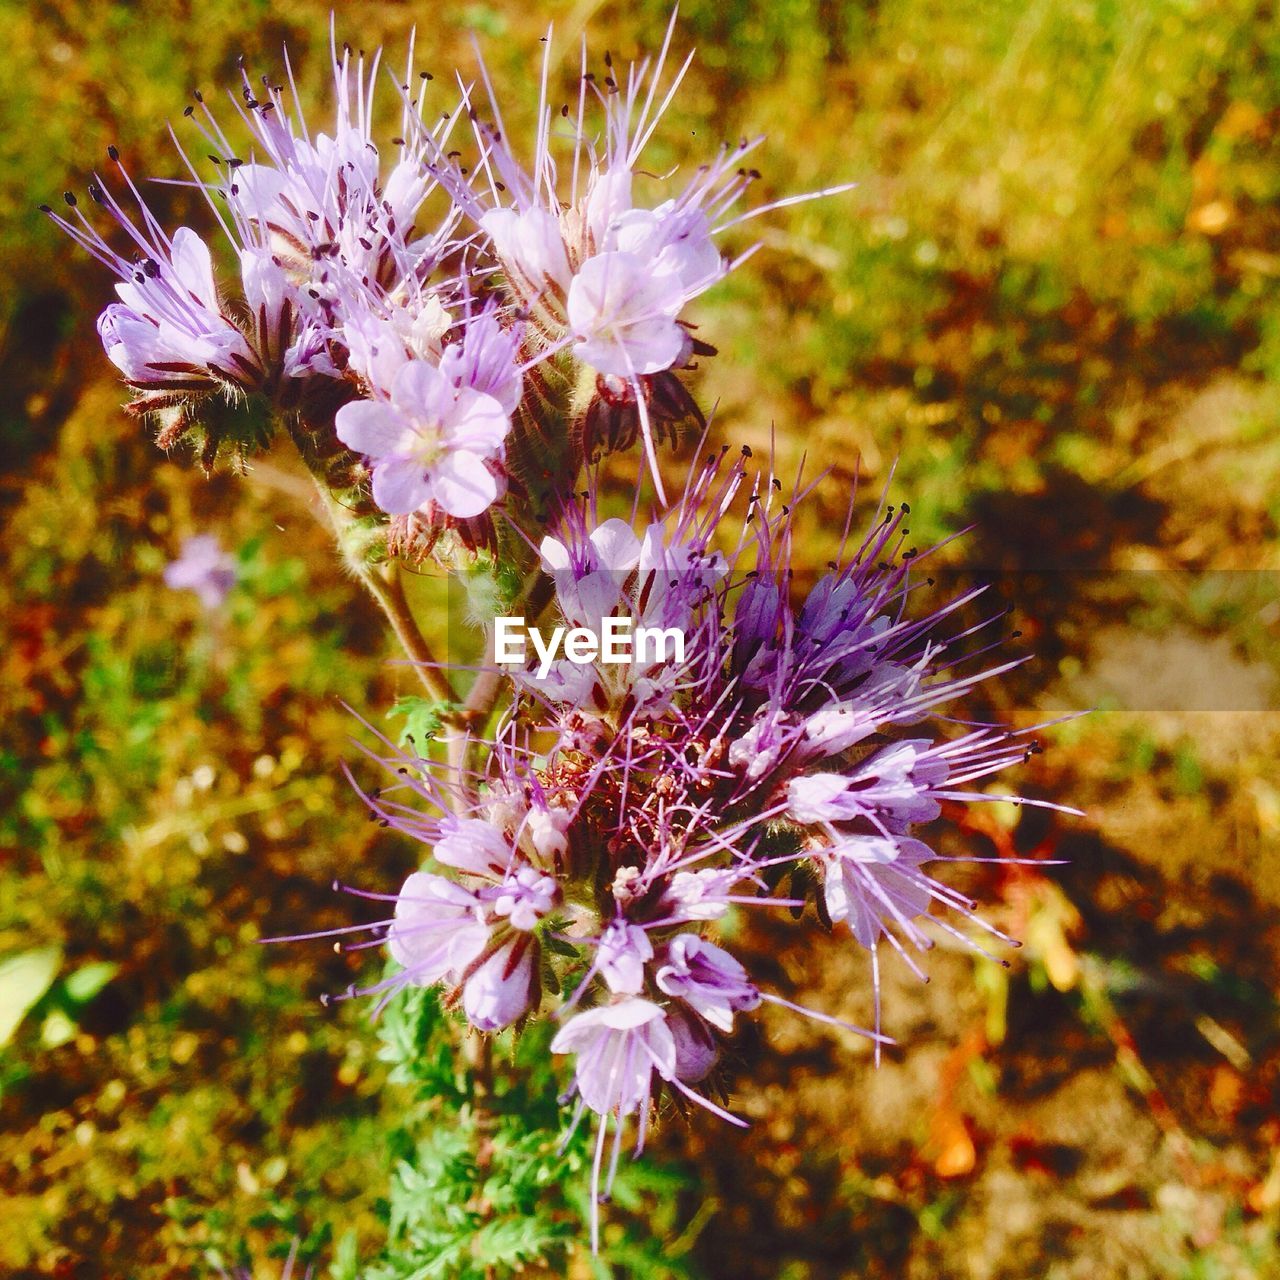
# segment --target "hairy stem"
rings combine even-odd
[[[358,575],[383,610],[397,638],[430,696],[437,701],[453,704],[455,692],[442,666],[437,662],[429,645],[420,630],[408,604],[398,570],[393,563],[379,568],[368,567],[358,570]]]
[[[350,513],[335,499],[327,479],[323,463],[317,456],[314,441],[298,424],[286,419],[284,425],[314,484],[325,519],[344,561],[378,603],[430,697],[436,700],[452,704],[455,696],[451,685],[418,627],[407,602],[397,567],[393,564],[374,566],[369,563],[358,538],[353,538],[355,523]]]

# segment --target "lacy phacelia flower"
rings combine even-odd
[[[442,271],[441,262],[453,252],[460,211],[447,205],[442,221],[425,231],[416,225],[424,201],[436,185],[418,142],[400,140],[398,161],[384,169],[370,131],[378,64],[334,49],[333,66],[336,107],[332,133],[309,132],[299,104],[266,78],[257,90],[245,75],[240,120],[252,135],[251,151],[242,158],[201,95],[185,113],[203,135],[216,176],[205,181],[183,151],[183,159],[230,242],[239,278],[219,283],[209,245],[188,227],[167,234],[121,165],[120,174],[139,207],[132,218],[99,178],[89,184],[90,197],[116,220],[133,250],[132,258],[116,252],[83,215],[73,194],[66,193],[71,212],[54,220],[120,277],[119,300],[104,311],[97,326],[108,356],[138,392],[133,411],[164,415],[159,441],[166,447],[193,431],[209,465],[222,441],[191,409],[192,403],[213,393],[265,395],[276,408],[298,414],[312,440],[306,456],[321,463],[341,448],[333,435],[334,410],[355,395],[371,395],[383,405],[392,400],[392,378],[377,379],[368,348],[380,347],[385,360],[400,346],[399,364],[412,354],[438,364],[452,342],[458,349],[444,375],[461,401],[492,391],[508,417],[514,408],[512,386],[513,345],[487,332],[469,342],[464,331],[484,310],[471,304],[460,265]],[[497,465],[505,432],[464,405],[445,412],[437,397],[426,420],[412,418],[422,436],[429,427],[444,435],[438,450],[444,459],[429,488],[441,511],[484,509],[502,487],[470,458]],[[406,97],[403,134],[418,136],[420,101]],[[241,432],[218,426],[241,450],[262,440],[248,423]],[[454,445],[456,430],[467,434],[465,451]]]
[[[367,59],[332,41],[333,117],[326,129],[312,129],[304,118],[286,53],[286,86],[242,75],[237,127],[225,131],[202,94],[185,110],[214,169],[210,178],[179,148],[195,188],[204,194],[236,257],[237,276],[219,282],[209,245],[190,227],[168,234],[122,170],[139,212],[132,217],[97,178],[89,193],[120,225],[133,253],[122,256],[91,226],[67,192],[71,212],[54,220],[119,275],[119,298],[98,323],[106,353],[138,393],[132,412],[161,416],[160,445],[195,444],[207,469],[228,446],[240,458],[268,442],[262,419],[199,411],[202,397],[261,395],[287,423],[313,473],[349,507],[377,519],[361,489],[368,476],[344,445],[371,463],[373,494],[389,553],[420,560],[453,530],[467,550],[497,549],[497,525],[488,510],[505,498],[526,527],[572,491],[581,462],[644,437],[655,489],[664,498],[654,444],[703,416],[674,371],[713,349],[693,337],[686,307],[734,266],[717,248],[717,237],[735,223],[808,196],[732,212],[757,175],[742,164],[755,141],[723,148],[667,198],[645,199],[643,154],[688,69],[665,74],[675,15],[657,59],[598,80],[583,67],[575,109],[551,110],[543,91],[531,168],[520,166],[493,104],[493,123],[483,122],[465,87],[457,110],[426,112],[428,76],[416,77],[412,57],[395,81],[400,100],[399,134],[379,148],[372,128],[381,52]],[[464,117],[472,123],[479,149],[468,168],[450,136]],[[438,369],[455,392],[451,398],[422,370]],[[587,122],[589,103],[604,115],[600,131]]]
[[[664,84],[675,14],[657,58],[616,72],[608,55],[603,78],[587,71],[585,46],[576,102],[555,111],[546,98],[552,37],[546,36],[537,140],[528,167],[516,155],[490,87],[491,121],[482,120],[476,107],[467,102],[478,145],[477,159],[466,169],[459,154],[435,145],[434,173],[489,243],[510,290],[528,312],[546,356],[566,348],[595,375],[595,395],[583,421],[586,448],[626,446],[641,432],[659,495],[663,492],[654,450],[655,436],[667,426],[702,414],[671,372],[689,365],[693,354],[711,355],[715,349],[695,339],[685,313],[689,305],[748,255],[729,261],[716,245],[716,237],[731,225],[793,201],[784,200],[731,217],[731,212],[758,174],[743,163],[760,139],[721,148],[673,196],[648,203],[637,190],[648,178],[641,158],[687,71],[692,54]],[[599,130],[587,121],[589,106],[604,116]],[[567,140],[567,155],[556,154]]]
[[[609,1116],[615,1119],[615,1152],[603,1189],[606,1196],[611,1187],[625,1117],[639,1113],[641,1128],[637,1151],[643,1148],[645,1122],[654,1090],[654,1076],[677,1085],[677,1045],[663,1010],[657,1004],[631,995],[609,1005],[579,1013],[563,1026],[551,1043],[551,1053],[574,1054],[574,1085],[579,1098],[579,1116],[583,1105],[603,1118],[598,1127],[593,1173],[593,1196],[591,1220],[593,1251],[599,1248],[598,1207],[602,1158]]]
[[[587,720],[616,724],[630,719],[651,720],[662,717],[685,678],[691,638],[700,626],[708,625],[708,607],[726,570],[722,560],[708,549],[697,532],[679,528],[670,538],[661,522],[650,524],[639,537],[622,519],[594,522],[589,511],[575,503],[562,508],[556,527],[559,537],[544,537],[540,549],[542,566],[555,584],[557,605],[567,627],[581,629],[596,637],[601,660],[589,665],[561,658],[548,668],[518,672],[519,683],[556,710],[567,727]],[[604,626],[611,618],[624,620],[636,638],[627,661],[608,660]],[[639,641],[642,630],[658,640]]]
[[[667,1081],[674,1077],[676,1064],[675,1045],[661,1007],[641,998],[627,997],[618,1002],[575,1015],[560,1029],[550,1047],[553,1053],[575,1053],[574,1079],[577,1090],[584,1103],[597,1114],[624,1117],[637,1111],[650,1100],[654,1072]]]
[[[384,797],[370,802],[386,824],[424,843],[456,888],[433,890],[433,923],[456,931],[455,943],[423,930],[423,953],[413,957],[392,939],[406,981],[439,980],[475,1027],[486,1030],[554,1010],[564,1020],[553,1048],[572,1055],[579,1108],[600,1118],[592,1189],[608,1188],[625,1118],[636,1114],[642,1141],[652,1098],[664,1090],[740,1124],[695,1085],[712,1077],[737,1018],[770,1001],[881,1042],[877,948],[885,941],[908,960],[942,931],[980,950],[979,942],[936,909],[1003,939],[961,894],[929,873],[938,856],[917,830],[940,817],[945,804],[1004,798],[973,790],[972,783],[1024,758],[1034,749],[1023,736],[991,726],[958,735],[927,725],[926,714],[988,673],[955,674],[962,652],[945,623],[972,593],[916,618],[907,610],[917,556],[906,549],[901,512],[883,512],[866,538],[798,601],[790,599],[791,508],[768,477],[749,477],[745,458],[726,465],[721,453],[693,474],[677,507],[639,525],[597,518],[594,495],[563,508],[540,553],[564,621],[590,628],[616,614],[686,625],[689,652],[668,672],[633,669],[617,684],[589,664],[576,694],[568,683],[519,681],[522,694],[486,748],[484,774],[467,780],[402,755],[385,762],[407,789],[445,818]],[[713,932],[732,908],[771,907],[813,912],[870,952],[877,1029],[866,1031],[764,989]],[[749,513],[735,544],[724,528],[745,488]],[[615,1125],[613,1162],[601,1169],[608,1125]]]
[[[121,278],[115,289],[120,301],[107,307],[98,319],[98,331],[107,355],[131,385],[141,391],[196,392],[226,389],[257,390],[266,376],[262,362],[246,336],[224,310],[218,296],[209,249],[196,232],[182,226],[167,238],[144,208],[143,228],[139,228],[97,182],[91,188],[96,200],[106,206],[126,228],[140,253],[135,262],[116,254],[75,208],[79,226],[58,217],[54,219]]]
[[[664,993],[683,1001],[707,1022],[725,1032],[731,1032],[734,1012],[756,1009],[761,1001],[760,991],[749,980],[743,966],[727,952],[695,934],[679,934],[668,944],[664,963],[656,970],[655,981]]]
[[[217,538],[213,535],[203,534],[190,536],[183,541],[181,555],[164,568],[164,582],[170,589],[195,591],[205,609],[215,609],[222,603],[237,581],[235,558],[223,550]]]
[[[541,129],[531,173],[520,166],[498,126],[476,123],[485,169],[501,181],[489,189],[506,191],[499,204],[476,192],[454,165],[441,167],[441,180],[452,183],[455,198],[490,239],[510,285],[538,320],[549,344],[572,346],[575,356],[601,374],[632,380],[688,363],[694,340],[680,318],[688,303],[716,282],[729,267],[714,243],[712,222],[739,198],[751,179],[740,163],[752,144],[722,151],[678,196],[649,208],[637,207],[634,190],[640,156],[671,96],[658,100],[671,31],[655,66],[630,67],[625,90],[601,89],[584,72],[573,139],[572,180],[564,192],[552,146],[564,127],[543,102],[540,108]],[[588,140],[584,118],[587,94],[597,100],[605,115],[603,147],[598,153]]]
[[[596,962],[599,971],[611,991],[619,995],[636,995],[644,989],[646,966],[654,957],[653,946],[646,931],[638,926],[619,921],[608,926],[599,939]]]
[[[487,393],[456,385],[440,367],[421,361],[406,361],[394,376],[388,400],[358,400],[341,407],[335,421],[338,438],[371,462],[373,499],[383,511],[393,515],[407,515],[433,505],[460,519],[480,515],[500,494],[500,474],[490,470],[489,462],[501,460],[510,420],[499,401]]]
[[[406,881],[395,901],[394,918],[387,935],[388,948],[393,958],[405,970],[405,980],[421,986],[431,986],[446,980],[454,981],[483,950],[490,936],[476,894],[443,877],[423,872],[414,872]]]
[[[416,226],[422,205],[436,184],[424,161],[417,105],[406,93],[394,163],[386,170],[373,138],[372,113],[381,62],[379,51],[366,69],[364,54],[353,60],[349,48],[333,55],[335,106],[333,133],[309,134],[298,100],[287,102],[281,88],[265,80],[259,88],[244,79],[245,108],[240,114],[252,129],[257,159],[241,164],[201,97],[205,139],[223,154],[229,173],[223,190],[242,243],[266,246],[293,283],[300,308],[339,321],[349,295],[368,288],[390,295],[426,280],[448,247],[458,214],[452,210],[442,224],[423,234]],[[412,77],[412,52],[406,78]]]

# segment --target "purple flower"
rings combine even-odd
[[[140,388],[193,389],[224,383],[242,389],[256,388],[262,373],[257,357],[240,329],[223,313],[217,295],[208,247],[194,231],[181,226],[166,243],[157,227],[154,241],[142,240],[148,254],[137,266],[111,255],[110,263],[124,279],[115,287],[121,302],[108,306],[98,320],[98,330],[106,354],[131,384]]]
[[[372,132],[373,105],[379,80],[380,53],[370,60],[334,46],[332,61],[335,110],[329,132],[311,130],[304,118],[300,102],[273,85],[243,82],[247,109],[241,113],[253,134],[256,156],[250,163],[229,159],[221,188],[239,244],[267,250],[288,279],[288,300],[298,313],[318,321],[341,343],[343,321],[354,300],[419,294],[451,246],[460,211],[448,208],[441,223],[423,233],[418,230],[419,212],[436,185],[426,160],[426,142],[419,140],[415,107],[406,95],[392,164],[384,166]],[[196,122],[217,151],[228,154],[225,138],[202,98]],[[440,282],[446,298],[456,293],[456,281]],[[415,89],[420,103],[426,82]]]
[[[498,498],[501,486],[487,464],[500,461],[511,420],[495,397],[466,387],[456,387],[439,367],[417,360],[406,362],[394,376],[389,400],[359,400],[343,406],[336,417],[338,439],[371,460],[373,499],[386,513],[406,515],[432,505],[462,519],[480,514]]]
[[[677,321],[688,297],[674,274],[654,269],[654,263],[637,253],[600,253],[588,259],[574,276],[568,292],[567,307],[568,324],[576,337],[573,353],[600,373],[628,378],[660,372],[688,359],[692,341]]]
[[[201,534],[184,539],[180,556],[165,567],[164,580],[168,587],[175,590],[193,590],[206,609],[215,609],[222,603],[237,581],[236,559],[222,549],[216,535]]]
[[[336,110],[329,132],[309,129],[298,101],[265,78],[260,88],[244,75],[242,119],[253,135],[253,159],[241,161],[201,93],[187,111],[217,176],[205,181],[179,143],[183,161],[223,229],[239,262],[239,293],[216,282],[208,247],[194,231],[181,227],[169,238],[122,166],[119,173],[138,203],[138,214],[131,217],[97,177],[88,193],[120,225],[133,247],[133,257],[119,255],[82,215],[72,194],[65,198],[73,212],[53,220],[120,277],[119,300],[103,312],[98,326],[107,355],[142,394],[137,403],[143,412],[172,410],[178,394],[206,394],[226,390],[263,393],[288,410],[298,407],[318,380],[338,380],[348,367],[361,372],[360,345],[368,343],[368,315],[412,311],[403,324],[418,333],[443,316],[436,339],[467,313],[462,275],[439,268],[454,251],[461,211],[446,204],[442,221],[423,231],[418,226],[422,206],[436,186],[427,157],[437,142],[417,141],[418,111],[406,98],[396,161],[384,168],[370,130],[380,57],[370,63],[334,48],[333,69]],[[321,391],[321,407],[332,413],[333,388]]]
[[[559,1030],[550,1047],[552,1054],[574,1053],[574,1086],[579,1098],[579,1114],[583,1105],[600,1116],[592,1176],[592,1249],[598,1252],[601,1161],[609,1116],[614,1118],[619,1141],[624,1117],[639,1112],[641,1126],[637,1149],[642,1148],[655,1075],[678,1086],[676,1043],[661,1007],[637,996],[626,996],[612,1003],[577,1014]],[[606,1185],[607,1195],[616,1167],[616,1154]]]
[[[726,951],[694,934],[680,934],[668,943],[665,963],[657,970],[656,983],[664,993],[682,1000],[712,1025],[727,1033],[732,1030],[734,1012],[756,1009],[761,999],[760,992],[748,979],[744,967]]]
[[[433,169],[458,206],[483,233],[503,270],[506,286],[524,306],[551,352],[567,347],[602,379],[619,381],[629,397],[660,495],[650,403],[653,380],[688,364],[693,353],[712,354],[713,349],[694,340],[683,315],[689,304],[733,268],[714,243],[719,233],[773,205],[734,217],[731,212],[758,174],[743,163],[759,140],[719,149],[670,198],[647,201],[636,189],[648,176],[642,157],[689,64],[687,59],[667,85],[664,80],[675,15],[656,60],[622,70],[609,69],[602,86],[584,67],[576,113],[557,116],[546,101],[551,42],[544,57],[538,133],[530,164],[521,162],[504,131],[496,102],[489,123],[468,103],[480,155],[469,176],[456,156],[437,143]],[[673,421],[691,404],[679,387],[663,389],[681,406]],[[604,116],[598,130],[587,120],[588,104]],[[567,155],[557,154],[567,139]]]
[[[442,864],[475,876],[491,880],[502,880],[511,869],[514,857],[511,842],[497,826],[484,819],[447,816],[439,825],[439,833],[434,842],[433,855]]]
[[[631,717],[651,721],[664,716],[686,674],[698,629],[717,622],[707,607],[726,571],[722,558],[708,550],[696,531],[691,542],[681,541],[690,531],[679,528],[669,534],[663,523],[653,522],[638,535],[627,522],[614,518],[595,523],[588,512],[575,503],[563,508],[556,523],[556,536],[545,536],[540,545],[542,566],[555,582],[557,602],[566,626],[585,630],[595,637],[599,661],[582,665],[565,658],[516,675],[522,685],[559,710],[567,722],[589,718],[616,724]],[[626,661],[606,661],[606,627],[613,618],[626,622],[630,656]],[[664,637],[662,646],[640,640],[641,628]]]
[[[788,815],[800,823],[846,822],[865,817],[887,832],[903,833],[913,824],[931,821],[940,813],[940,804],[932,792],[947,779],[947,764],[931,753],[932,742],[918,739],[893,744],[872,756],[848,774],[818,773],[793,779],[787,786]]]
[[[556,880],[532,867],[526,866],[505,877],[499,886],[499,892],[492,902],[493,909],[497,916],[508,919],[513,929],[527,932],[533,930],[539,921],[550,912],[559,895],[559,887]]]
[[[551,1043],[551,1051],[558,1054],[575,1053],[574,1076],[576,1090],[587,1107],[598,1114],[624,1117],[648,1106],[653,1090],[652,1078],[655,1071],[664,1081],[674,1079],[676,1061],[675,1044],[661,1007],[637,996],[627,996],[613,1003],[578,1013],[563,1026]]]
[[[469,388],[493,397],[508,416],[514,414],[521,400],[523,381],[519,365],[519,356],[523,325],[504,326],[499,320],[496,306],[490,305],[465,322],[461,342],[451,343],[442,353],[440,367],[445,376],[458,388]]]
[[[394,918],[387,935],[388,948],[394,960],[405,969],[405,980],[419,986],[431,986],[446,980],[454,981],[485,948],[489,934],[474,893],[443,877],[420,871],[409,876],[396,899]]]
[[[516,935],[491,953],[464,981],[462,998],[463,1008],[470,1023],[481,1031],[493,1032],[510,1025],[526,1013],[532,1006],[537,988],[537,979],[534,963],[536,950],[527,937]]]
[[[619,920],[610,924],[600,938],[597,953],[598,970],[611,991],[617,995],[638,995],[643,991],[645,978],[645,965],[653,959],[654,951],[645,929]]]
[[[839,840],[817,855],[823,870],[823,888],[827,913],[834,922],[846,921],[860,945],[870,948],[893,927],[904,930],[916,945],[929,945],[912,923],[928,912],[935,884],[922,870],[922,864],[935,858],[933,851],[919,840],[857,835]]]

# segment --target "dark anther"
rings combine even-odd
[[[744,444],[741,448],[741,453],[744,458],[751,458],[753,455],[751,448],[747,445]]]
[[[102,188],[96,183],[90,183],[88,187],[88,193],[95,202],[100,204],[104,203],[104,193]]]
[[[188,118],[194,114],[194,106],[188,104],[183,111],[183,117]]]
[[[66,204],[71,207],[75,207],[77,203],[77,200],[74,194],[70,191],[66,191],[63,198]]]

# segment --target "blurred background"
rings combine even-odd
[[[930,957],[927,988],[886,957],[886,1029],[903,1043],[883,1063],[791,1016],[764,1016],[739,1039],[735,1105],[754,1122],[745,1136],[702,1118],[664,1123],[652,1158],[685,1173],[660,1222],[673,1272],[741,1280],[912,1277],[1231,1280],[1280,1275],[1279,845],[1277,520],[1280,516],[1280,27],[1271,5],[1240,0],[1072,0],[965,3],[685,0],[675,45],[699,55],[649,159],[659,173],[725,137],[768,133],[757,162],[770,197],[856,179],[856,191],[751,224],[766,249],[698,306],[702,335],[720,348],[697,388],[722,440],[834,470],[801,517],[818,570],[859,474],[862,499],[908,500],[920,546],[972,525],[940,563],[990,581],[1034,658],[964,708],[1025,723],[1096,708],[1055,730],[1011,786],[1085,809],[1081,820],[993,804],[944,829],[946,851],[1067,859],[1056,868],[978,866],[957,879],[1025,942],[1010,970],[946,949]],[[363,1253],[377,1249],[389,1160],[382,1129],[394,1100],[363,1008],[321,1011],[316,996],[352,981],[351,961],[318,947],[258,948],[259,935],[344,923],[331,878],[393,888],[416,852],[370,824],[340,771],[361,731],[344,701],[380,727],[406,681],[374,613],[340,569],[287,457],[213,479],[160,453],[120,410],[124,395],[92,333],[111,282],[35,211],[86,180],[112,142],[135,174],[181,174],[167,131],[195,89],[236,88],[238,56],[275,76],[287,40],[314,126],[326,109],[328,4],[303,0],[0,2],[6,52],[0,63],[0,629],[0,1275],[164,1277],[207,1274],[210,1258],[243,1256],[265,1277],[296,1235],[321,1257],[347,1231]],[[338,37],[400,52],[414,23],[445,110],[450,67],[473,67],[477,32],[514,134],[533,115],[538,37],[554,18],[566,83],[580,31],[624,60],[660,42],[668,4],[529,3],[337,4]],[[857,1017],[869,1011],[868,962],[847,938],[741,920],[735,942],[792,999]],[[186,535],[215,531],[237,563],[238,585],[216,612],[161,579]],[[211,222],[179,187],[153,188],[165,221]]]

